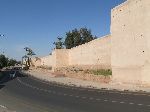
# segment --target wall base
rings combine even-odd
[[[113,67],[112,70],[113,75],[111,76],[113,76],[112,81],[113,79],[113,82],[119,83],[130,84],[145,85],[150,86],[150,68],[148,67],[149,68],[145,68],[143,69],[142,67],[138,67],[132,68],[134,67],[128,68],[119,68]]]

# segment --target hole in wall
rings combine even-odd
[[[129,10],[128,12],[130,13],[132,11]]]
[[[143,53],[145,52],[144,50]]]

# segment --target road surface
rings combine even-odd
[[[126,92],[112,91],[102,90],[88,89],[72,87],[51,83],[44,82],[35,78],[31,77],[24,76],[21,74],[17,73],[18,78],[17,76],[15,79],[11,80],[9,78],[9,72],[4,72],[7,74],[5,78],[5,80],[0,86],[0,105],[6,106],[8,108],[17,112],[150,112],[150,93],[138,93]]]

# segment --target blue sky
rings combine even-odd
[[[92,30],[92,34],[93,34],[99,37],[106,35],[110,33],[110,12],[112,8],[126,0],[0,0],[0,34],[5,34],[7,38],[0,38],[0,53],[4,53],[6,55],[11,58],[15,58],[19,61],[25,52],[23,48],[27,46],[33,49],[37,55],[37,56],[41,56],[48,55],[51,51],[53,47],[53,43],[58,36],[64,36],[66,32],[75,28],[87,27]]]

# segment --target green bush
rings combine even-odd
[[[109,69],[104,70],[106,69],[99,69],[97,70],[88,70],[84,72],[87,73],[91,73],[95,75],[100,75],[107,76],[111,76],[112,75],[112,71]]]
[[[44,66],[38,66],[37,68],[45,69],[48,70],[52,70],[52,67]]]

